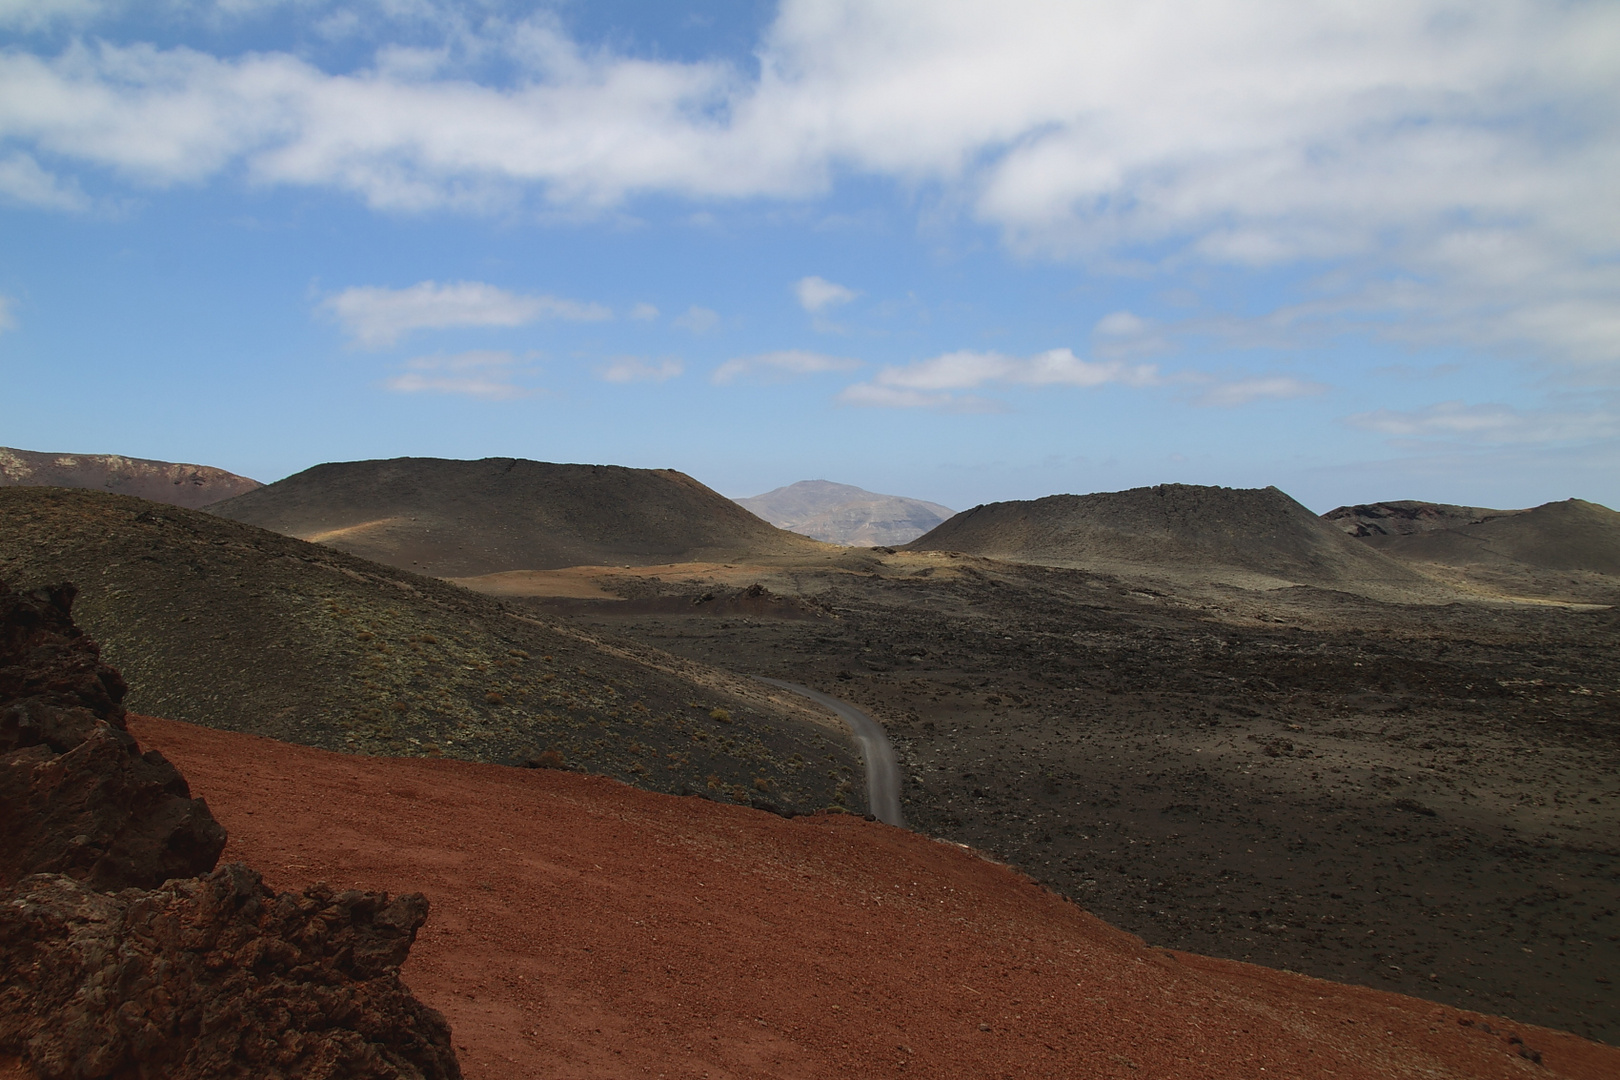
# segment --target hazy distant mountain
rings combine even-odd
[[[541,570],[583,565],[639,565],[728,559],[751,554],[789,554],[816,550],[814,542],[773,527],[685,474],[675,471],[495,458],[470,461],[425,457],[323,464],[208,509],[211,513],[302,539],[319,542],[371,560],[440,577],[468,577],[515,570]]]
[[[102,490],[195,509],[238,495],[262,486],[257,481],[213,467],[107,455],[46,453],[0,447],[0,486],[48,486]]]
[[[1416,572],[1348,536],[1276,488],[1244,489],[1168,484],[1111,493],[1056,495],[1036,500],[992,503],[964,511],[908,546],[913,550],[951,550],[1014,561],[1065,566],[1199,575],[1215,580],[1235,571],[1312,584],[1411,583],[1421,580]]]
[[[735,500],[742,506],[776,526],[822,541],[853,546],[887,546],[904,544],[928,532],[956,512],[942,505],[909,498],[873,493],[857,487],[820,480],[804,480],[757,496]]]

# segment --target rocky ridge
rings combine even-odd
[[[1341,506],[1322,515],[1324,520],[1354,537],[1363,538],[1377,536],[1405,536],[1480,523],[1487,519],[1522,512],[1409,500],[1401,500],[1376,503]]]
[[[190,508],[198,508],[245,493],[261,486],[257,481],[213,467],[125,457],[117,455],[46,453],[0,447],[0,486],[49,486],[103,490]]]

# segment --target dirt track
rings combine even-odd
[[[443,760],[362,758],[140,717],[130,726],[142,743],[171,757],[232,834],[225,856],[253,862],[277,888],[312,882],[427,893],[434,909],[404,972],[412,988],[451,1019],[468,1078],[987,1076],[1188,1077],[1611,1077],[1620,1072],[1620,1050],[1389,994],[1146,947],[1016,874],[957,847],[846,815],[789,819],[701,800],[652,794],[602,778]]]

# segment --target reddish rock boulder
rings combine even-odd
[[[202,799],[192,799],[183,776],[157,751],[144,753],[125,729],[122,701],[126,686],[116,671],[100,661],[99,648],[71,622],[71,605],[76,591],[70,584],[18,595],[0,583],[0,888],[35,873],[63,873],[95,889],[152,888],[173,877],[189,877],[212,870],[227,838]]]
[[[125,727],[122,680],[71,620],[72,585],[16,595],[0,582],[0,891],[0,1062],[12,1054],[45,1080],[198,1080],[233,1077],[368,1080],[459,1080],[460,1072],[444,1016],[414,999],[398,974],[427,912],[425,897],[311,888],[275,895],[242,863],[213,870],[227,837],[202,800],[192,798],[182,775],[159,752],[143,752]]]
[[[205,877],[173,880],[158,889],[99,893],[62,874],[28,878],[0,904],[0,1051],[22,1054],[43,1080],[91,1077],[190,1080],[225,1078],[376,1078],[380,1080],[454,1080],[460,1076],[445,1018],[410,995],[397,974],[428,911],[425,898],[310,887],[301,894],[272,894],[247,866],[232,863]]]

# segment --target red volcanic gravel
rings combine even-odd
[[[411,989],[449,1018],[467,1078],[1057,1077],[1608,1078],[1620,1077],[1620,1048],[1391,994],[1149,947],[1009,870],[956,846],[857,818],[831,815],[785,820],[759,811],[645,792],[604,778],[439,760],[359,758],[155,719],[131,717],[131,732],[176,763],[231,835],[224,859],[248,861],[278,890],[323,880],[335,886],[426,893],[433,908],[403,973]]]

